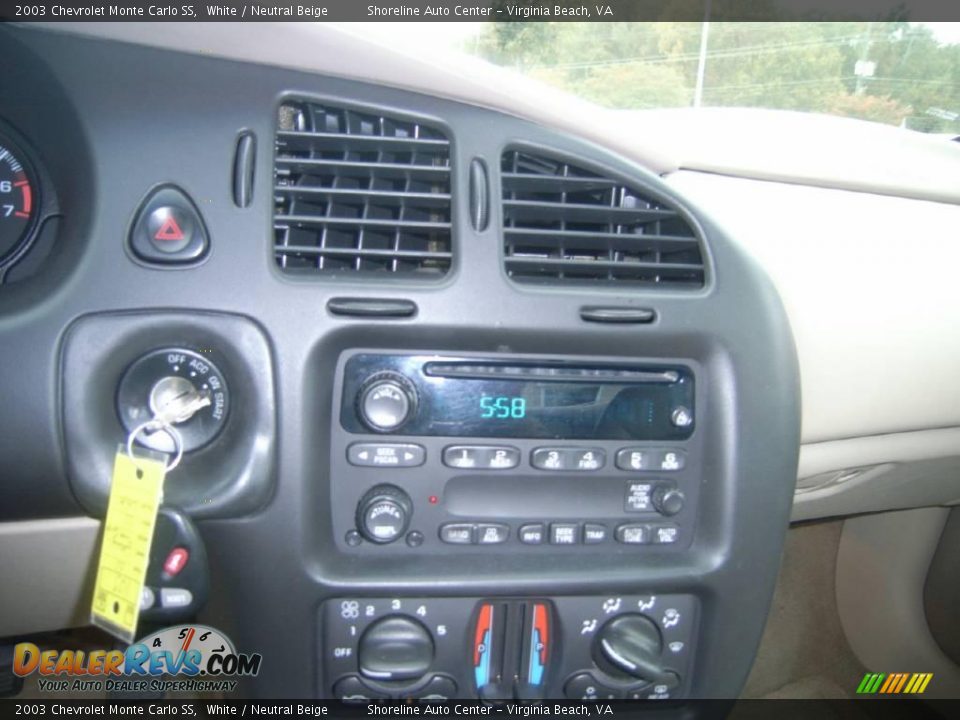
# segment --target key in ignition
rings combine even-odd
[[[152,420],[157,420],[156,430],[164,424],[175,426],[182,439],[184,453],[198,449],[210,443],[221,431],[226,421],[230,400],[228,388],[222,373],[210,358],[201,356],[198,352],[181,348],[167,348],[153,351],[136,360],[128,369],[121,380],[117,395],[117,411],[124,428],[129,432],[138,426]],[[167,432],[140,432],[135,440],[141,445],[168,453],[174,451],[173,442]]]

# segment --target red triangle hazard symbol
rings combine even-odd
[[[167,241],[178,241],[184,239],[184,234],[180,227],[173,216],[168,216],[154,235],[154,240]]]

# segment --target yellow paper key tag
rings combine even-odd
[[[130,457],[126,446],[122,445],[117,448],[92,604],[91,622],[128,643],[134,642],[139,617],[141,597],[146,578],[155,524],[161,499],[164,477],[167,471],[168,456],[162,453],[138,449],[135,457]]]

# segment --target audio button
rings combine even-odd
[[[475,537],[475,525],[464,523],[449,523],[441,526],[439,530],[439,535],[442,542],[449,544],[473,544],[476,542]]]

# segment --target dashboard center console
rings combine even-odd
[[[337,366],[331,464],[334,541],[343,552],[358,557],[488,557],[513,558],[525,553],[546,563],[593,556],[668,557],[687,550],[695,539],[699,491],[704,471],[702,442],[697,432],[697,410],[704,387],[698,362],[483,354],[459,355],[356,350],[343,353]],[[695,644],[698,602],[691,594],[548,597],[544,598],[448,597],[340,598],[326,601],[320,615],[327,691],[344,699],[474,697],[492,699],[563,697],[574,699],[665,699],[683,696]]]
[[[797,473],[800,414],[797,358],[783,306],[767,276],[724,230],[656,176],[628,158],[556,128],[583,124],[580,115],[551,126],[470,103],[290,67],[290,55],[277,65],[155,46],[173,27],[150,26],[147,46],[13,25],[0,28],[0,61],[22,70],[0,88],[2,144],[27,171],[14,209],[25,213],[0,240],[0,338],[4,401],[17,411],[0,415],[0,474],[13,501],[0,506],[3,521],[103,515],[115,448],[168,397],[197,392],[210,400],[204,411],[182,421],[184,459],[165,482],[165,501],[196,522],[209,558],[210,599],[198,618],[264,658],[257,678],[241,678],[237,694],[256,697],[652,698],[736,697],[750,669],[772,596]],[[385,49],[337,36],[324,53],[305,35],[304,60],[380,68]],[[192,236],[204,251],[180,256]],[[102,83],[103,58],[109,58],[112,82]]]

